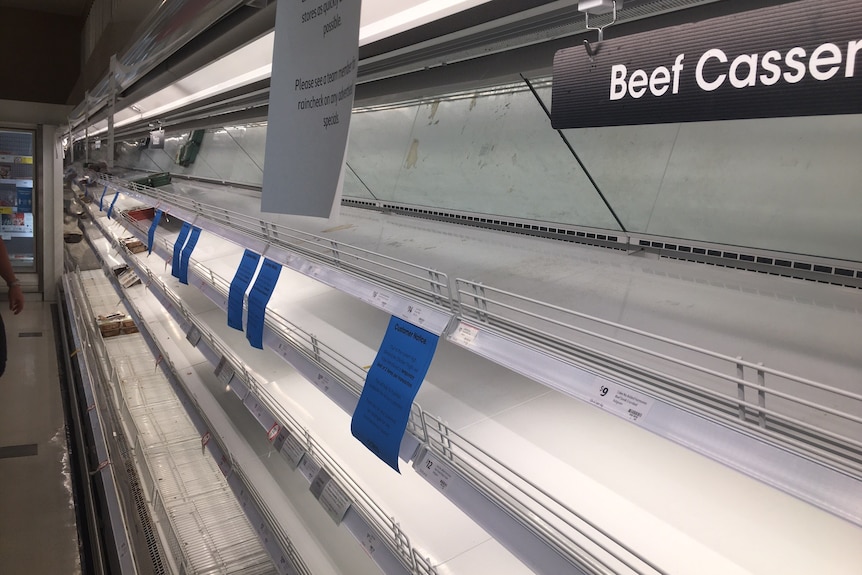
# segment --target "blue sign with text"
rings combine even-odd
[[[155,233],[156,229],[158,226],[163,213],[161,210],[156,210],[154,216],[153,220],[150,227],[148,231],[148,242],[147,246],[148,250],[148,254],[151,254],[153,246]]]
[[[201,233],[201,229],[196,227],[192,227],[191,231],[184,247],[183,248],[180,256],[179,277],[180,282],[187,285],[188,283],[188,270],[190,257],[195,247]]]
[[[229,291],[227,315],[227,322],[229,327],[242,331],[243,302],[245,293],[248,288],[257,269],[260,259],[260,255],[250,250],[246,249],[242,257],[240,264],[230,285]]]
[[[266,306],[269,301],[281,272],[282,265],[265,257],[256,280],[249,293],[248,300],[248,314],[246,326],[246,336],[252,346],[259,349],[263,349],[262,341]]]
[[[173,247],[172,266],[172,270],[171,272],[173,276],[179,278],[180,262],[180,256],[191,229],[191,225],[187,222],[184,222],[176,241],[175,242]]]
[[[398,456],[401,443],[409,418],[412,403],[423,381],[435,353],[438,336],[393,316],[373,364],[366,377],[365,384],[352,418],[351,433],[371,451],[391,467],[400,473],[398,466]]]

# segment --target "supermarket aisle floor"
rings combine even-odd
[[[8,338],[9,356],[6,372],[0,380],[0,573],[11,575],[45,573],[60,575],[81,573],[68,453],[50,303],[30,300],[26,302],[25,310],[16,317],[9,312],[5,301],[0,301]]]

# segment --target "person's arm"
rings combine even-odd
[[[9,290],[9,306],[11,311],[16,314],[23,310],[24,304],[24,296],[20,284],[15,275],[4,241],[0,238],[0,276],[5,280]]]

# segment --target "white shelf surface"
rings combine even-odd
[[[862,393],[847,381],[858,381],[862,364],[852,344],[862,333],[856,290],[674,261],[623,256],[620,252],[346,208],[340,220],[346,223],[264,214],[232,188],[195,182],[165,187],[183,200],[217,206],[203,210],[214,217],[244,218],[252,228],[283,224],[318,235],[317,243],[337,242],[343,250],[347,244],[443,271],[453,282],[456,277],[473,278],[487,285],[599,317],[724,354],[728,360],[719,360],[679,346],[670,346],[676,364],[626,348],[627,344],[644,345],[643,336],[586,321],[586,327],[616,340],[612,343],[520,316],[533,329],[549,329],[568,345],[586,345],[645,367],[658,369],[664,379],[672,377],[722,395],[722,402],[736,412],[737,384],[721,377],[737,377],[736,357],[750,362],[745,372],[746,386],[758,385],[757,363],[845,391],[850,397],[767,373],[764,385],[768,397],[767,406],[781,417],[789,417],[815,429],[815,443],[836,432],[841,441],[855,443],[856,454],[862,447],[856,438],[862,430]],[[751,420],[760,399],[756,387],[748,387],[745,396],[749,421],[743,425],[733,413],[720,417],[757,435],[761,432]],[[251,239],[230,227],[207,222],[228,238],[263,252],[267,242]],[[859,461],[848,463],[817,446],[813,457],[827,460],[857,476],[862,472]],[[779,430],[777,436],[780,445],[794,445],[793,431]],[[645,347],[662,354],[669,349],[664,343],[647,340]],[[664,384],[660,394],[675,404],[680,398]],[[688,362],[718,372],[718,376],[682,366]],[[749,473],[782,476],[783,471],[752,469]],[[566,388],[566,382],[541,380],[557,390]],[[703,451],[728,461],[732,456],[716,453],[707,445]],[[783,485],[791,492],[806,492],[800,485]],[[696,397],[694,410],[703,411],[702,400]],[[199,218],[187,210],[175,209],[191,219]],[[783,399],[781,392],[798,397],[801,401]],[[231,217],[219,210],[236,210]],[[802,329],[798,326],[820,326],[816,329]],[[856,510],[847,517],[862,517]]]
[[[169,525],[162,525],[156,518],[156,526],[163,534],[169,532],[178,538],[182,556],[173,558],[184,565],[176,570],[191,569],[191,573],[274,573],[274,567],[250,524],[211,457],[201,452],[197,432],[186,411],[162,373],[156,369],[151,353],[140,335],[123,335],[105,339],[105,347],[123,390],[113,390],[123,394],[131,421],[124,421],[127,430],[133,430],[128,439],[132,445],[139,436],[141,452],[137,454],[139,469],[142,465],[153,477],[141,477],[147,486],[145,492],[151,506],[156,506],[152,489],[155,482]],[[95,314],[127,311],[101,270],[81,273],[82,283]],[[154,511],[154,518],[162,517],[159,511]]]
[[[332,221],[259,212],[259,203],[231,187],[177,180],[161,189],[198,201],[266,220],[445,272],[451,278],[461,277],[676,339],[818,380],[837,385],[859,380],[862,362],[856,343],[862,339],[862,303],[857,290],[679,261],[627,256],[617,251],[341,206],[339,219]]]
[[[268,390],[289,413],[314,434],[316,438],[362,486],[367,493],[394,517],[413,544],[432,560],[439,573],[449,573],[446,562],[470,554],[477,564],[501,565],[500,573],[519,575],[532,572],[454,505],[444,498],[409,466],[402,464],[399,477],[350,436],[350,417],[270,350],[251,349],[243,333],[226,326],[225,312],[217,309],[194,287],[182,284],[168,272],[159,274],[160,280],[181,297],[188,310],[230,349],[240,354],[257,379],[267,383]],[[187,382],[198,377],[219,404],[210,418],[222,410],[245,439],[265,436],[256,420],[241,428],[236,422],[249,418],[246,409],[232,391],[227,391],[214,375],[210,362],[200,362],[199,352],[190,346],[173,318],[142,285],[126,291],[147,320],[148,331],[165,346],[167,358]],[[277,482],[283,473],[294,473],[281,466],[267,470],[262,463],[269,461],[272,452],[266,450],[255,455],[230,450],[250,477],[257,479],[268,471]],[[154,273],[164,269],[164,262],[154,253],[148,257],[146,253],[134,255]],[[205,245],[212,245],[203,236],[197,245],[206,253]],[[268,501],[279,494],[262,490]],[[114,226],[107,225],[109,231],[124,231]],[[106,220],[105,214],[94,214],[99,220]],[[242,249],[235,254],[238,264]],[[192,390],[201,386],[189,384]],[[203,401],[199,393],[195,400]],[[118,200],[116,209],[123,205]]]
[[[253,478],[254,485],[312,573],[336,575],[353,568],[357,574],[379,572],[376,566],[343,529],[338,528],[308,493],[308,483],[296,477],[282,457],[272,457],[271,446],[262,435],[258,425],[232,393],[226,392],[214,374],[211,363],[186,341],[185,334],[148,289],[142,283],[126,289],[125,294],[145,323],[145,329],[156,340],[192,399],[207,416],[213,429],[248,478]],[[116,293],[106,283],[104,297],[95,301],[94,309],[102,308],[106,311],[116,311]],[[201,442],[200,437],[193,437],[199,454]],[[152,355],[144,362],[156,369]],[[107,240],[96,248],[110,249]],[[110,252],[100,250],[103,258]],[[122,231],[115,225],[112,230]],[[101,271],[91,273],[101,275]]]
[[[425,410],[444,419],[452,427],[649,557],[669,573],[711,572],[800,573],[823,568],[824,559],[833,573],[854,573],[862,557],[855,543],[862,533],[859,528],[581,402],[562,395],[482,359],[443,340],[417,400]],[[389,315],[285,268],[269,307],[363,365],[371,364]],[[198,265],[209,266],[230,281],[242,250],[204,232],[192,257]],[[225,341],[267,381],[278,381],[285,368],[275,354],[249,349],[242,333],[226,328]],[[301,396],[292,388],[284,389],[282,402],[292,402],[299,397],[312,426],[328,402],[313,403],[314,394],[323,397],[312,385],[308,396]],[[208,325],[225,324],[223,311],[213,309],[201,312]],[[341,457],[363,448],[333,440],[335,451]],[[183,299],[197,308],[199,299],[174,281]],[[348,427],[346,415],[337,411],[331,422],[340,422],[345,431]],[[390,479],[381,490],[387,497],[397,490]],[[403,493],[412,504],[417,499],[410,488]]]

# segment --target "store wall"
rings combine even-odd
[[[861,192],[862,115],[767,119],[568,130],[564,133],[628,231],[857,261],[862,260]],[[520,86],[447,99],[353,113],[344,195],[617,230],[615,220],[531,93]],[[262,181],[265,138],[265,124],[207,130],[198,160],[186,169],[172,161],[187,134],[169,138],[164,151],[125,147],[117,164],[257,185]],[[538,93],[550,108],[550,87],[543,87]]]

